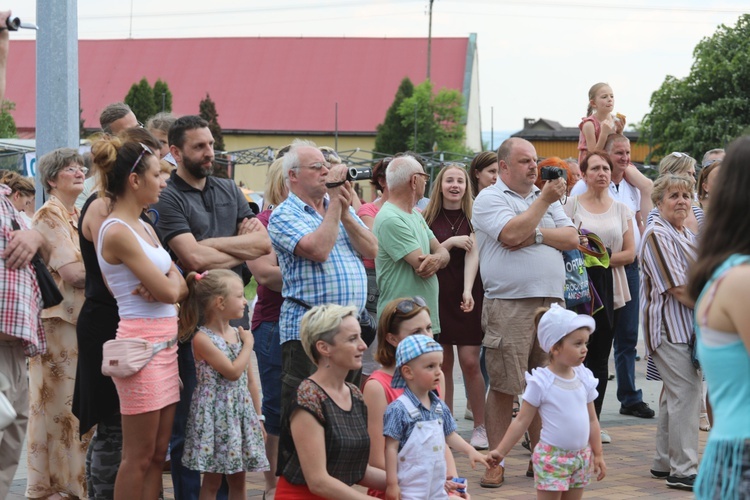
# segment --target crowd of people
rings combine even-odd
[[[663,381],[655,429],[656,452],[649,473],[674,488],[693,489],[698,498],[748,498],[750,494],[750,430],[746,419],[750,397],[750,318],[743,301],[750,250],[745,214],[750,210],[750,137],[739,138],[724,150],[710,150],[700,165],[686,153],[674,152],[662,158],[655,183],[631,164],[624,115],[613,115],[614,98],[609,84],[592,86],[587,116],[581,121],[580,159],[539,159],[531,142],[511,137],[494,152],[477,153],[470,165],[446,162],[432,178],[419,155],[408,151],[377,161],[371,182],[377,198],[368,204],[360,200],[336,151],[299,139],[279,152],[267,173],[263,210],[256,216],[235,182],[214,176],[214,141],[207,122],[199,117],[159,114],[142,127],[126,104],[114,102],[100,114],[101,133],[92,140],[90,164],[75,150],[62,148],[43,155],[37,164],[47,201],[34,213],[34,183],[15,173],[3,174],[0,201],[0,386],[18,416],[0,434],[0,498],[7,496],[25,442],[28,452],[27,498],[159,498],[165,466],[171,471],[176,499],[246,498],[246,472],[265,472],[265,499],[470,497],[452,454],[459,451],[486,469],[479,486],[494,489],[505,482],[505,456],[527,431],[532,455],[526,472],[542,498],[580,498],[588,481],[606,477],[605,446],[613,440],[599,422],[609,379],[608,361],[613,351],[620,414],[649,419],[657,414],[644,400],[635,379],[636,343],[642,325],[650,376]],[[606,248],[606,256],[587,269],[592,303],[565,308],[566,253],[583,248],[596,236]],[[458,359],[474,429],[468,442],[456,434],[454,364]],[[42,258],[63,298],[56,305],[44,305],[33,257]],[[258,283],[257,300],[251,312],[244,292],[251,275]],[[712,429],[699,469],[699,430]],[[7,31],[0,31],[0,70],[8,51]],[[563,173],[548,179],[545,166]],[[151,354],[138,359],[133,345]]]

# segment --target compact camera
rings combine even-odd
[[[557,167],[550,166],[546,166],[541,168],[541,179],[549,181],[557,179],[561,177],[567,181],[567,173],[564,169]]]
[[[372,178],[372,168],[368,167],[351,167],[347,169],[347,174],[346,181],[354,181],[367,180]]]

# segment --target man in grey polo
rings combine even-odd
[[[176,120],[169,132],[170,151],[178,165],[154,207],[158,213],[157,229],[162,242],[168,248],[184,272],[193,271],[200,272],[213,269],[233,269],[241,278],[243,262],[270,253],[271,243],[265,227],[255,218],[244,196],[232,180],[213,177],[214,141],[207,122],[198,116],[185,116]],[[197,382],[191,346],[187,344],[180,344],[178,352],[180,375],[184,386],[176,412],[171,443],[171,465],[176,500],[197,499],[200,488],[200,473],[181,467],[185,427],[192,394]],[[249,329],[247,310],[245,316],[237,325]]]
[[[541,190],[534,186],[537,176],[537,154],[532,144],[520,138],[510,138],[502,143],[497,153],[500,173],[497,183],[481,191],[474,203],[472,221],[476,234],[485,295],[482,316],[487,368],[490,380],[490,389],[484,414],[490,449],[497,446],[511,423],[514,397],[522,393],[525,386],[525,372],[548,363],[547,355],[540,348],[535,335],[533,320],[536,309],[563,301],[565,270],[561,251],[577,248],[578,234],[572,222],[565,214],[559,200],[567,192],[564,178],[548,182]],[[500,487],[504,479],[504,463],[487,471],[480,482],[482,487]],[[541,422],[538,415],[529,428],[533,447],[539,439]]]

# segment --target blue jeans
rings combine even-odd
[[[631,299],[624,307],[618,310],[619,316],[614,328],[614,352],[617,383],[617,397],[622,406],[630,406],[642,402],[642,391],[635,387],[635,367],[636,347],[638,339],[639,313],[639,266],[637,260],[625,268]]]
[[[252,332],[254,337],[254,350],[256,354],[258,365],[258,369],[262,391],[262,414],[266,417],[265,428],[268,434],[278,436],[280,432],[282,361],[279,327],[279,321],[273,322],[263,322]]]
[[[182,459],[188,418],[192,396],[197,384],[195,365],[191,342],[178,343],[178,360],[179,374],[184,386],[180,392],[180,400],[177,405],[170,442],[171,473],[173,484],[175,500],[198,500],[201,486],[201,473],[182,466]],[[226,500],[228,496],[228,487],[224,479],[217,495],[217,500]]]

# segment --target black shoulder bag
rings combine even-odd
[[[41,294],[43,303],[45,309],[58,305],[62,302],[63,297],[45,263],[38,252],[37,252],[30,262],[35,271]],[[15,231],[22,230],[14,217],[12,220],[12,226]]]

